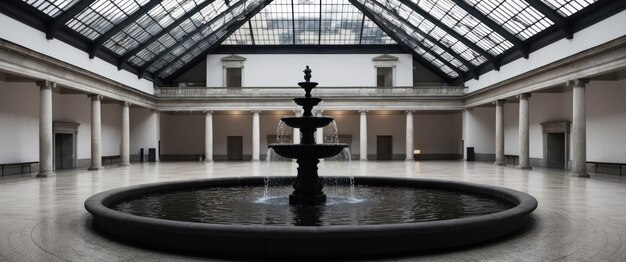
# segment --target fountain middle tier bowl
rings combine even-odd
[[[285,124],[291,127],[296,128],[320,128],[329,125],[334,119],[330,117],[286,117],[281,119]]]
[[[348,145],[344,143],[338,143],[334,144],[272,144],[268,146],[281,156],[292,159],[314,159],[327,158],[332,157],[340,153],[346,147],[348,147]]]

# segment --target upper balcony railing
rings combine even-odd
[[[423,86],[401,87],[317,87],[312,91],[312,95],[322,97],[459,97],[464,95],[466,91],[465,87],[459,86],[425,85]],[[227,98],[250,97],[295,97],[304,95],[304,91],[298,87],[243,87],[239,88],[225,87],[157,87],[154,94],[158,97],[200,97]]]

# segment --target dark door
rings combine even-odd
[[[242,136],[228,136],[227,139],[227,160],[243,160],[243,149]]]
[[[55,134],[55,169],[63,169],[74,168],[73,149],[74,148],[73,141],[73,134]]]
[[[552,168],[565,169],[565,133],[548,133],[547,136],[547,167]]]
[[[377,160],[392,160],[392,136],[377,136]]]

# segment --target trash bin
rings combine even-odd
[[[467,147],[466,161],[475,161],[475,158],[474,147]]]

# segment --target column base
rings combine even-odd
[[[516,168],[523,170],[532,170],[532,167],[528,166],[517,166]]]
[[[91,171],[101,170],[104,168],[101,166],[99,167],[89,167],[88,170]]]
[[[494,162],[494,165],[501,166],[505,166],[508,164],[505,162]]]
[[[209,163],[214,161],[211,159],[206,159],[202,162]]]
[[[119,166],[129,166],[132,164],[128,163],[120,163]]]
[[[39,173],[35,176],[38,178],[43,178],[56,176],[57,175],[53,172],[42,172],[44,173]]]
[[[589,178],[591,176],[586,172],[571,172],[569,175],[573,177]]]

